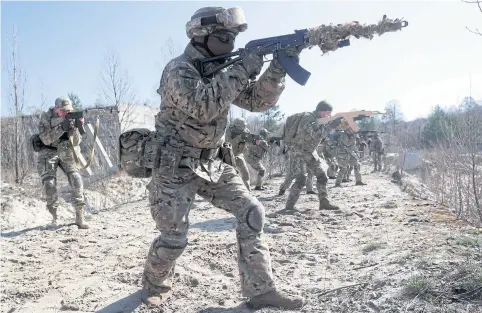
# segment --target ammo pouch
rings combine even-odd
[[[30,141],[33,149],[35,152],[39,152],[45,149],[56,150],[57,150],[57,148],[50,146],[45,145],[41,140],[39,134],[35,134],[30,137]]]
[[[235,168],[237,168],[234,154],[231,144],[227,142],[226,141],[220,149],[219,153],[219,155],[223,162],[234,167]]]
[[[153,150],[152,139],[154,137],[149,129],[143,128],[138,128],[126,131],[119,136],[119,158],[121,167],[129,176],[141,178],[147,178],[152,176],[152,170],[156,157],[158,149],[154,152]]]

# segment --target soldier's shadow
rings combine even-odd
[[[142,304],[141,295],[142,290],[139,290],[125,297],[114,302],[99,310],[95,311],[95,313],[131,313],[135,311]]]
[[[38,230],[43,231],[47,230],[54,231],[59,229],[63,227],[72,225],[72,223],[68,224],[54,225],[47,225],[39,226],[28,228],[21,230],[18,231],[4,232],[0,234],[0,237],[4,237],[9,238],[20,236],[28,232]]]
[[[234,216],[229,218],[224,218],[213,220],[209,220],[193,224],[189,227],[192,229],[200,229],[205,231],[214,232],[220,232],[233,229],[235,228],[235,220]]]

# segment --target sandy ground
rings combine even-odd
[[[48,226],[49,217],[39,196],[2,183],[1,286],[1,312],[16,313],[90,312],[107,313],[153,312],[178,313],[189,312],[218,313],[251,312],[240,294],[236,257],[235,222],[231,215],[198,199],[190,215],[189,246],[178,261],[173,297],[162,309],[147,309],[140,301],[141,274],[149,244],[158,234],[144,198],[144,181],[114,177],[104,191],[96,191],[104,196],[111,189],[111,205],[92,205],[88,215],[91,229],[79,231],[73,223],[73,214],[67,202],[62,204],[60,226]],[[451,270],[460,264],[482,265],[482,238],[480,229],[455,220],[450,212],[427,200],[417,200],[394,184],[386,174],[378,173],[371,174],[365,166],[362,171],[367,186],[354,186],[354,182],[344,184],[344,188],[333,188],[334,180],[329,181],[330,199],[342,207],[343,212],[319,212],[317,196],[302,194],[294,216],[276,213],[283,208],[287,196],[276,196],[282,177],[267,182],[268,191],[252,191],[265,205],[267,217],[265,232],[272,256],[272,264],[278,287],[305,296],[307,303],[299,312],[482,312],[482,307],[473,302],[440,300],[425,301],[420,297],[403,297],[402,292],[408,283],[418,276],[433,277]],[[281,310],[265,308],[257,312],[282,312]]]

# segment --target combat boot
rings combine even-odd
[[[349,182],[353,180],[350,179],[343,179],[342,182]]]
[[[84,212],[84,211],[83,207],[80,207],[75,209],[76,218],[75,219],[75,223],[78,227],[80,229],[88,229],[89,227],[90,226],[85,223]]]
[[[336,179],[336,176],[330,176],[327,178],[332,179]]]
[[[323,198],[320,202],[319,207],[320,210],[339,210],[341,209],[337,206],[331,204],[327,198]]]
[[[266,187],[262,186],[257,186],[256,185],[255,190],[266,190]]]
[[[250,308],[255,309],[260,309],[266,307],[275,307],[283,309],[296,309],[301,308],[304,304],[304,300],[302,297],[293,295],[285,294],[277,290],[273,290],[264,294],[256,296],[250,298],[247,304]]]
[[[311,194],[316,195],[317,193],[315,191],[311,190],[312,191],[307,191],[306,194]]]
[[[142,302],[148,306],[154,307],[158,307],[162,305],[171,295],[172,293],[172,289],[170,288],[162,288],[155,291],[144,288],[141,293],[141,298]]]
[[[47,208],[49,212],[52,216],[52,222],[50,223],[55,224],[57,223],[57,208],[55,207],[49,207],[51,208]]]
[[[335,183],[334,187],[341,187],[341,183]]]
[[[285,194],[285,191],[287,190],[284,190],[280,189],[278,195],[280,195],[280,196]]]
[[[363,181],[359,181],[354,184],[356,185],[366,185],[368,184],[361,182]]]

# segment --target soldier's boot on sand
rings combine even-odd
[[[287,190],[280,189],[278,195],[280,195],[280,196],[285,194],[285,191]]]
[[[349,182],[352,180],[350,179],[343,179],[342,182]]]
[[[320,210],[339,210],[341,209],[337,206],[331,204],[327,198],[323,198],[320,202],[319,207]]]
[[[52,222],[50,223],[55,224],[57,223],[57,208],[55,207],[49,207],[47,208],[49,212],[52,216]]]
[[[307,194],[311,194],[315,195],[318,193],[314,192],[316,191],[310,190],[305,193]]]
[[[75,223],[78,227],[80,229],[88,229],[89,227],[89,225],[85,223],[84,211],[83,207],[79,207],[75,209],[76,218],[75,216]]]
[[[329,179],[336,179],[336,176],[328,176]]]
[[[361,182],[363,181],[358,181],[354,184],[357,185],[366,185],[368,184]]]
[[[276,290],[274,290],[267,293],[261,295],[255,296],[250,298],[247,304],[250,308],[254,309],[258,309],[266,307],[275,307],[283,309],[296,309],[301,308],[304,304],[304,300],[302,297],[293,295],[286,294]]]
[[[165,287],[167,288],[162,288],[155,291],[154,291],[147,289],[143,289],[141,293],[141,298],[142,302],[151,307],[157,307],[162,305],[172,294],[172,288],[169,288]]]
[[[341,187],[341,183],[335,183],[334,187]]]

